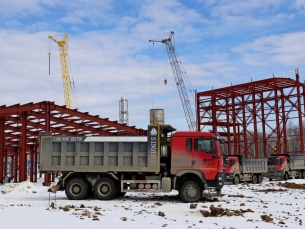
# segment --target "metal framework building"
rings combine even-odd
[[[217,131],[227,139],[225,150],[230,154],[243,154],[248,158],[255,158],[266,157],[276,150],[278,153],[289,152],[304,152],[304,140],[303,119],[305,116],[305,85],[299,81],[299,70],[295,70],[296,79],[284,78],[271,78],[207,91],[197,93],[197,118],[198,122],[197,126],[198,130],[210,130]],[[300,128],[298,130],[287,132],[287,126],[292,123]],[[293,140],[299,144],[288,144]]]
[[[10,106],[0,106],[0,159],[3,161],[0,164],[0,183],[3,183],[4,179],[7,174],[7,162],[9,158],[11,162],[11,175],[14,179],[14,182],[21,182],[27,180],[27,158],[30,158],[30,181],[37,182],[37,174],[38,150],[39,146],[38,137],[39,132],[44,131],[51,132],[55,135],[65,135],[76,136],[85,135],[90,136],[94,135],[109,136],[118,135],[141,136],[147,136],[147,130],[140,129],[124,124],[120,124],[116,121],[109,121],[108,118],[101,118],[98,116],[91,115],[86,112],[80,112],[76,109],[72,110],[62,106],[56,105],[54,102],[44,101],[38,103],[18,104]],[[45,177],[45,185],[49,184],[50,179],[54,180],[54,175],[47,174]]]

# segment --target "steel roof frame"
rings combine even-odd
[[[69,109],[65,106],[61,106],[49,101],[44,101],[36,103],[30,103],[21,105],[17,104],[10,106],[0,106],[0,159],[5,162],[0,164],[0,183],[2,183],[6,174],[7,158],[11,157],[14,163],[13,168],[15,181],[26,181],[26,158],[28,153],[31,158],[31,164],[34,160],[37,164],[38,142],[38,134],[42,131],[51,132],[55,135],[64,135],[79,136],[83,135],[90,136],[94,135],[107,136],[121,136],[125,135],[132,136],[147,136],[147,130],[140,129],[133,126],[128,126],[125,124],[120,124],[116,121],[111,121],[107,118],[101,118],[97,115],[91,115],[87,112],[81,112],[76,109]],[[35,172],[32,164],[31,169],[31,180]],[[16,176],[18,172],[19,177]]]

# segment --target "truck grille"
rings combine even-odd
[[[268,171],[277,171],[277,167],[268,167]]]

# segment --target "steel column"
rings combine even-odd
[[[297,99],[298,107],[298,112],[300,132],[300,139],[303,139],[300,142],[301,146],[300,144],[300,151],[303,152],[304,152],[304,134],[302,120],[301,106],[300,97],[301,99],[300,95],[301,95],[300,91],[300,87],[299,74],[297,69],[296,71],[296,78],[297,86],[296,84],[297,90],[297,95],[298,101]]]
[[[50,104],[49,101],[46,105],[45,112],[45,131],[47,132],[51,131],[50,130],[51,111]],[[44,180],[43,185],[46,186],[50,186],[51,182],[51,174],[49,173],[45,173],[44,176]]]
[[[3,117],[0,117],[0,161],[1,159],[0,164],[0,183],[3,183],[4,179],[3,168],[4,150],[4,127],[5,121]]]
[[[286,123],[288,118],[286,118],[285,103],[284,94],[284,90],[282,89],[279,90],[281,94],[281,105],[282,111],[281,109],[282,117],[282,125],[283,123],[282,129],[280,133],[280,139],[284,139],[281,142],[282,145],[283,143],[283,147],[284,153],[287,153],[288,151],[287,139],[286,132]]]
[[[254,153],[253,155],[252,153],[252,158],[255,154],[254,158],[258,158],[258,138],[257,123],[257,119],[256,96],[255,91],[252,90],[252,109],[253,121],[254,137],[253,135],[254,139]]]
[[[37,150],[37,146],[35,146],[34,149],[34,173],[35,179],[34,177],[34,182],[37,182],[37,175],[38,177],[37,172],[38,172],[37,169],[37,163],[38,165],[37,161],[38,163],[37,158],[38,153]]]
[[[7,150],[5,150],[4,153],[4,177],[3,175],[4,179],[7,175],[7,170],[8,156]]]
[[[19,158],[19,151],[18,147],[14,147],[15,157],[14,165],[15,169],[14,170],[14,182],[16,183],[20,181],[19,179],[18,181],[18,171],[20,174],[19,167],[19,163],[20,165]]]
[[[27,114],[28,113],[24,112],[22,114],[22,128],[21,139],[22,139],[20,155],[19,166],[19,182],[22,182],[27,180],[26,168],[27,162],[27,157],[26,153],[27,147],[26,141],[27,127]]]
[[[225,107],[226,111],[227,129],[227,141],[228,155],[231,155],[231,138],[230,134],[231,136],[230,123],[229,107],[229,99],[227,98],[225,99],[226,103],[226,109]]]
[[[233,128],[233,132],[234,148],[234,154],[237,154],[237,146],[236,141],[237,137],[236,130],[236,118],[235,107],[236,109],[235,104],[235,96],[233,86],[231,89],[232,108],[232,116]]]
[[[262,126],[263,148],[263,156],[266,157],[267,157],[267,148],[266,131],[266,126],[265,128],[266,124],[265,113],[264,98],[263,100],[264,96],[262,91],[260,94],[261,99],[260,103],[261,101],[261,108],[262,116],[261,114],[262,122]]]

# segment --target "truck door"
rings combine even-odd
[[[192,169],[192,160],[191,155],[192,151],[193,139],[191,138],[174,138],[172,142],[172,152],[171,159],[172,163],[171,168],[171,172],[174,174],[179,171],[183,169]]]
[[[281,171],[288,170],[289,168],[288,161],[287,163],[287,158],[285,157],[280,156],[279,159],[279,166],[278,170]]]
[[[238,158],[230,158],[229,164],[230,166],[230,173],[233,173],[239,171],[239,167]]]
[[[194,145],[193,150],[191,153],[192,165],[192,169],[200,171],[205,174],[207,180],[208,179],[215,179],[215,176],[217,172],[218,164],[219,163],[216,156],[216,144],[214,139],[210,138],[205,138],[201,137],[199,138],[195,138],[194,141]]]

